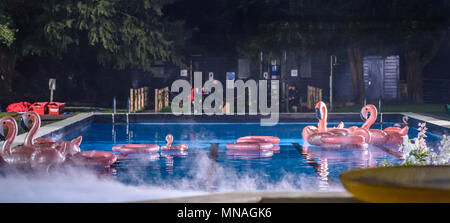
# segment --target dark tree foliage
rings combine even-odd
[[[22,76],[16,68],[31,57],[37,57],[47,60],[58,59],[52,63],[65,61],[68,69],[74,66],[69,62],[83,64],[94,61],[105,68],[122,69],[136,69],[146,71],[150,71],[153,64],[157,61],[168,61],[180,65],[182,64],[182,58],[179,51],[183,44],[184,38],[177,35],[183,28],[183,23],[178,21],[168,21],[163,15],[163,7],[172,2],[160,0],[47,0],[40,1],[24,0],[4,0],[0,9],[0,34],[0,40],[4,43],[0,51],[1,58],[0,65],[0,70],[5,79],[1,84],[3,97],[13,96],[13,79]],[[3,32],[4,27],[16,29],[15,40],[8,36],[8,32]],[[63,68],[62,72],[70,73],[74,71]]]
[[[0,43],[1,45],[9,47],[13,42],[14,40],[14,36],[15,30],[11,28],[11,23],[12,23],[11,19],[9,15],[5,13],[3,8],[4,2],[1,2],[0,5]]]
[[[422,78],[423,69],[434,56],[448,32],[450,11],[448,0],[296,0],[141,0],[2,0],[0,6],[0,103],[12,98],[44,91],[39,87],[23,81],[28,80],[39,82],[39,86],[44,86],[49,73],[58,73],[58,78],[68,78],[83,90],[78,97],[96,98],[101,96],[93,82],[101,82],[99,78],[107,76],[110,80],[108,86],[125,81],[125,77],[108,77],[109,74],[125,75],[137,71],[150,71],[155,62],[167,61],[183,66],[184,56],[199,54],[215,56],[238,56],[258,60],[260,52],[264,53],[266,60],[281,58],[284,52],[293,57],[320,50],[348,58],[351,73],[354,98],[354,102],[361,102],[365,96],[362,61],[364,56],[399,54],[405,61],[401,70],[405,75],[408,85],[410,99],[417,102],[423,101]]]

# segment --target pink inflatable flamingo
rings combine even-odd
[[[71,156],[79,152],[80,152],[80,148],[82,137],[80,136],[70,141],[55,142],[51,139],[47,138],[43,138],[35,139],[35,135],[39,130],[41,122],[40,115],[33,111],[28,111],[21,116],[21,125],[24,130],[29,130],[28,134],[27,134],[24,142],[24,146],[33,147],[40,149],[45,149],[50,148],[55,149],[62,152],[65,156],[69,155]],[[31,128],[29,126],[31,120]]]
[[[53,148],[47,148],[39,149],[35,147],[22,145],[11,148],[12,144],[17,136],[18,127],[16,122],[14,118],[7,116],[0,120],[0,137],[6,139],[1,149],[0,154],[3,159],[7,164],[17,168],[24,168],[43,169],[47,171],[51,166],[63,163],[65,160],[65,156],[62,154],[66,151],[59,151]],[[8,133],[5,137],[4,132],[4,127],[8,128]]]
[[[180,150],[184,150],[188,149],[188,146],[185,144],[176,145],[172,145],[173,139],[173,135],[169,134],[166,136],[166,140],[167,144],[161,146],[161,150],[176,150],[176,151]]]
[[[325,103],[321,101],[319,101],[315,106],[316,117],[319,121],[318,122],[318,127],[312,126],[308,126],[304,127],[302,131],[302,135],[304,140],[308,140],[311,135],[316,134],[323,135],[327,135],[326,133],[330,132],[334,132],[335,134],[339,134],[344,135],[349,134],[347,130],[343,129],[344,125],[341,121],[337,127],[338,128],[327,128],[327,108]]]
[[[28,111],[21,116],[20,126],[26,131],[30,131],[29,132],[26,136],[25,140],[24,145],[29,146],[31,146],[36,143],[51,143],[55,141],[49,138],[41,138],[35,139],[35,136],[39,129],[41,125],[41,122],[40,115],[33,111]],[[31,129],[29,126],[31,120]]]
[[[327,109],[325,103],[319,101],[316,105],[316,116],[319,120],[318,126],[317,130],[314,126],[307,126],[303,129],[302,134],[303,137],[309,144],[321,146],[325,148],[335,149],[346,148],[367,148],[367,143],[370,137],[370,133],[364,129],[360,129],[352,131],[352,132],[347,129],[343,128],[343,122],[340,123],[337,128],[327,128]]]
[[[371,134],[371,139],[368,144],[380,145],[383,144],[400,144],[404,141],[402,137],[408,133],[408,126],[403,127],[405,128],[391,127],[385,128],[384,130],[370,129],[370,128],[377,119],[377,110],[374,105],[368,104],[362,108],[361,113],[361,117],[366,120],[361,128],[369,130]],[[350,131],[353,131],[354,129],[358,129],[358,127],[349,127]]]
[[[35,148],[39,153],[34,154],[34,159],[40,159],[40,157],[54,150],[59,152],[73,164],[77,165],[94,166],[109,166],[116,161],[116,157],[113,153],[105,151],[99,151],[95,150],[87,151],[81,151],[80,147],[82,139],[81,135],[71,141],[54,142],[53,140],[45,138],[35,139],[35,135],[39,129],[41,121],[39,115],[33,111],[23,113],[22,118],[22,126],[25,130],[30,129],[30,132],[27,134],[24,145],[26,146]],[[29,126],[31,120],[32,125],[31,128]]]

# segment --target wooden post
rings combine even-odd
[[[144,105],[144,88],[140,88],[140,96],[141,94],[140,99],[141,110],[144,110],[145,106]]]
[[[137,97],[136,96],[137,102],[137,111],[140,111],[141,110],[140,99],[140,89],[138,89],[140,88],[136,89],[136,93]]]
[[[163,89],[159,89],[159,93],[158,95],[159,99],[157,100],[159,100],[159,104],[158,111],[162,109],[163,107],[163,101],[164,103],[163,99],[163,95],[164,91]]]
[[[144,110],[145,108],[145,87],[143,87],[142,90],[142,104]]]
[[[139,111],[142,110],[141,97],[142,96],[141,93],[141,88],[139,88],[137,89],[138,99],[138,109]]]
[[[307,99],[306,104],[308,109],[313,109],[315,105],[318,101],[322,101],[322,90],[321,88],[317,88],[312,86],[307,86]]]
[[[155,89],[155,112],[158,112],[158,89]]]
[[[165,87],[164,90],[164,107],[168,107],[169,105],[169,91],[168,87]]]
[[[144,87],[144,107],[148,107],[148,87]]]
[[[134,112],[134,96],[133,92],[134,94],[132,87],[130,90],[130,112]]]
[[[135,102],[134,103],[135,107],[134,108],[135,112],[138,111],[138,98],[137,89],[132,90],[134,91],[134,96]]]

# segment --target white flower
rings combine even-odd
[[[408,136],[403,137],[403,142],[398,150],[402,153],[403,164],[412,165],[450,165],[450,140],[448,136],[444,135],[443,136],[438,149],[436,153],[427,146],[425,138],[426,138],[426,123],[419,123],[419,132],[416,138],[410,139],[409,140]]]

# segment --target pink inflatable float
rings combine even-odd
[[[236,143],[230,143],[226,144],[226,148],[230,150],[241,151],[247,151],[268,150],[275,151],[280,150],[280,148],[277,144],[281,141],[278,137],[270,136],[244,136],[246,137],[242,137],[238,138]]]
[[[35,134],[39,131],[41,124],[41,122],[40,115],[33,111],[29,111],[24,113],[21,117],[20,125],[25,131],[29,131],[28,132],[25,139],[24,145],[30,146],[34,144],[45,143],[52,143],[55,141],[49,138],[41,138],[35,139]],[[31,120],[31,128],[29,125]]]
[[[47,138],[41,138],[35,139],[35,136],[39,130],[41,123],[40,115],[33,111],[28,111],[21,116],[21,125],[24,130],[29,131],[25,137],[24,146],[33,147],[37,149],[55,149],[60,152],[65,156],[70,156],[76,153],[80,152],[80,148],[82,137],[80,136],[70,141],[55,142],[51,139]],[[31,127],[29,126],[31,120]]]
[[[166,136],[166,140],[167,144],[166,145],[162,145],[161,148],[162,151],[181,151],[189,149],[187,148],[189,147],[185,144],[176,145],[172,145],[173,141],[173,135],[169,134]]]
[[[80,151],[80,146],[82,139],[81,135],[71,141],[67,141],[55,142],[53,140],[46,138],[41,138],[35,139],[35,135],[39,130],[41,122],[40,115],[33,111],[30,111],[23,114],[21,118],[21,122],[22,128],[30,130],[25,139],[24,145],[33,147],[38,150],[42,150],[41,154],[48,153],[53,149],[59,152],[66,158],[76,165],[95,166],[109,166],[116,161],[117,157],[113,153],[105,151],[99,151],[95,150],[87,151]],[[36,159],[42,159],[40,154],[38,153],[34,155]],[[31,128],[29,126],[31,120]]]
[[[37,148],[37,147],[21,145],[11,148],[14,141],[17,135],[18,127],[15,119],[9,116],[7,116],[0,119],[0,139],[5,140],[0,151],[0,155],[4,163],[13,167],[18,168],[27,168],[40,169],[48,171],[49,167],[63,163],[65,160],[65,156],[64,151],[60,151],[54,148]],[[6,128],[8,128],[8,132],[5,137],[4,130]]]
[[[257,142],[274,144],[278,144],[280,141],[281,140],[277,137],[271,136],[244,136],[246,137],[241,137],[237,139],[237,141],[238,143],[243,142],[250,143]]]
[[[315,145],[330,149],[358,148],[367,148],[371,136],[368,130],[364,129],[354,129],[352,132],[348,129],[343,128],[343,122],[340,123],[337,128],[327,128],[327,109],[325,103],[319,101],[316,105],[316,118],[319,120],[317,128],[313,126],[306,126],[302,131],[303,139],[312,145]]]
[[[328,116],[326,104],[324,102],[320,101],[315,105],[315,113],[316,117],[319,121],[318,120],[318,125],[317,127],[313,126],[308,126],[304,127],[302,131],[302,135],[303,139],[308,141],[311,135],[315,135],[315,139],[316,138],[320,139],[320,136],[325,135],[348,135],[349,131],[343,128],[344,126],[343,122],[340,122],[338,126],[335,128],[327,128],[327,116]],[[314,143],[309,143],[312,144]]]
[[[79,166],[91,166],[108,167],[117,161],[117,158],[115,154],[111,152],[105,151],[91,150],[89,151],[82,151],[70,157],[69,158],[72,163]]]
[[[158,145],[154,144],[125,144],[121,145],[116,145],[112,147],[113,152],[117,152],[123,154],[145,154],[158,152],[160,148]]]
[[[403,138],[408,132],[408,125],[403,128],[395,127],[388,127],[383,130],[375,129],[369,129],[375,122],[377,118],[377,110],[374,105],[368,104],[362,108],[361,113],[361,117],[366,120],[361,128],[355,127],[350,127],[349,130],[352,131],[356,129],[365,129],[369,131],[371,135],[371,140],[370,138],[369,144],[377,145],[388,144],[400,144],[403,142]]]
[[[269,143],[251,142],[238,142],[236,143],[230,143],[226,144],[226,148],[230,150],[252,151],[261,150],[273,150],[271,149],[275,146],[273,144]]]

